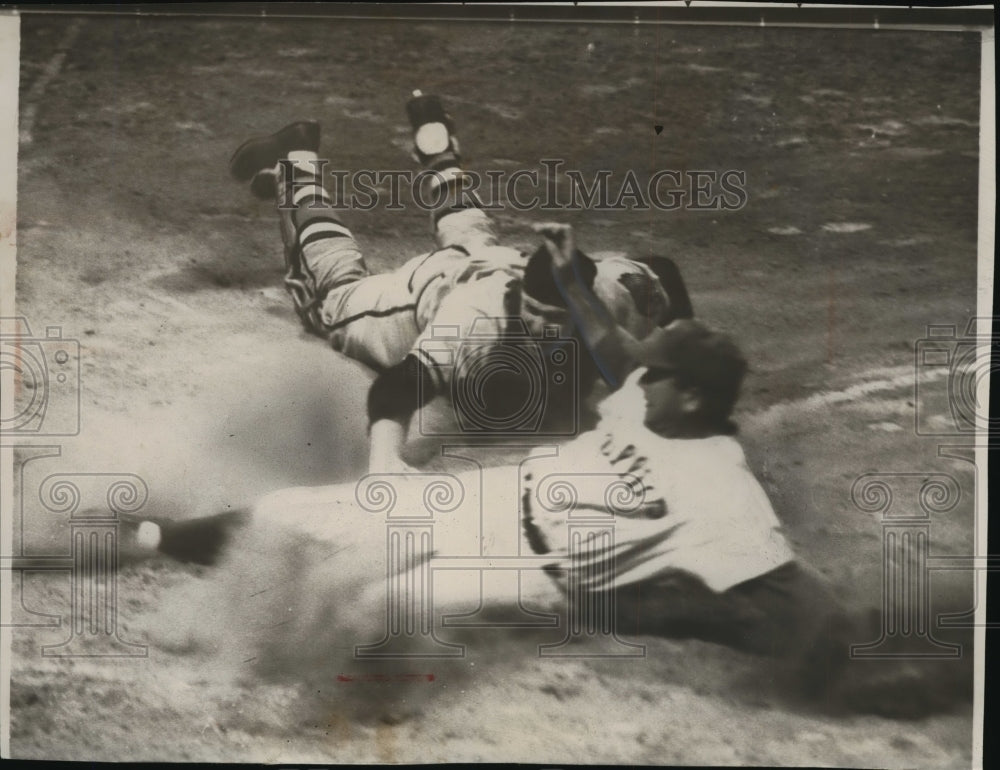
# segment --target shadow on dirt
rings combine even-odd
[[[218,264],[200,264],[182,268],[176,272],[153,279],[148,283],[152,287],[170,293],[186,293],[223,288],[230,288],[244,290],[248,289],[273,287],[281,284],[281,271],[277,269],[267,269],[249,270],[241,266],[234,267]]]

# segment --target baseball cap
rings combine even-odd
[[[727,414],[735,403],[747,368],[747,362],[735,342],[726,335],[713,331],[700,322],[689,319],[679,319],[664,327],[659,327],[640,341],[628,340],[623,347],[636,362],[651,369],[666,369],[686,385],[697,387],[700,392]]]

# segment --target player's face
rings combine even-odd
[[[645,425],[657,433],[666,437],[685,437],[691,423],[691,419],[701,404],[696,392],[681,385],[676,370],[666,367],[648,367],[638,381],[645,395]]]

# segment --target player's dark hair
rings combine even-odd
[[[700,365],[696,374],[682,368],[676,373],[680,386],[696,389],[701,401],[701,407],[697,416],[710,431],[722,435],[732,435],[738,432],[738,425],[731,419],[748,366],[739,349],[726,338],[716,335],[707,343],[703,342],[699,351]]]
[[[691,415],[692,422],[687,428],[698,429],[706,435],[736,433],[736,427],[730,418],[739,397],[740,390],[748,368],[747,360],[735,342],[727,335],[714,331],[694,319],[682,319],[654,331],[641,341],[626,341],[625,347],[636,362],[648,368],[643,377],[672,376],[679,387],[696,392],[700,403],[698,410]]]
[[[555,281],[552,270],[552,258],[545,245],[541,245],[531,256],[526,264],[523,286],[525,293],[538,302],[557,307],[566,308],[566,302]],[[580,279],[589,288],[593,287],[598,268],[593,260],[578,250],[575,253],[575,261]]]

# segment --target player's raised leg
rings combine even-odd
[[[276,198],[284,246],[286,270],[285,285],[293,299],[297,313],[309,330],[326,336],[326,324],[321,313],[321,304],[329,291],[369,276],[362,255],[349,229],[343,224],[323,183],[322,176],[324,164],[318,157],[320,130],[319,123],[304,121],[291,124],[273,134],[248,140],[234,154],[230,162],[231,173],[238,180],[251,182],[251,189],[258,198]]]
[[[481,202],[470,185],[471,179],[461,168],[461,158],[453,121],[445,111],[440,98],[435,95],[424,95],[418,89],[405,107],[414,133],[414,156],[430,173],[421,192],[423,200],[432,208],[431,216],[433,232],[440,247],[459,247],[469,251],[482,247],[496,245],[497,239],[493,222],[483,209]]]

